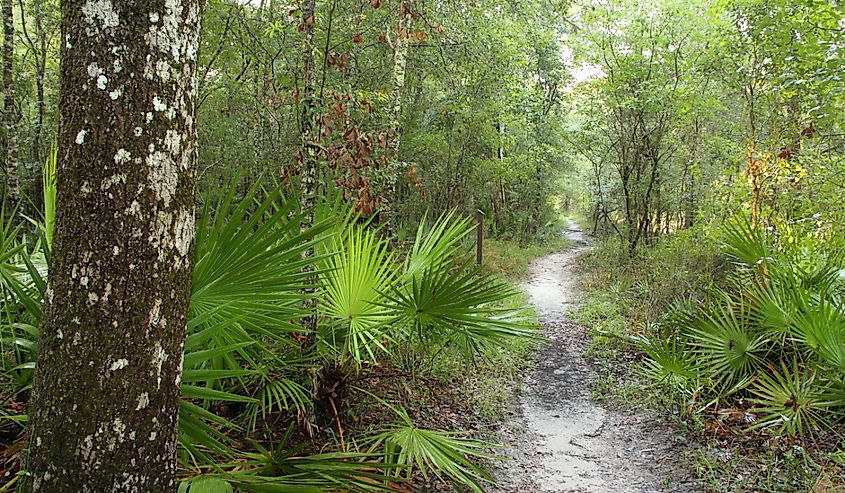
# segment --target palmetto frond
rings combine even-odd
[[[426,220],[420,221],[412,248],[406,259],[402,277],[404,283],[410,283],[433,266],[456,265],[461,265],[467,254],[466,249],[462,247],[462,240],[473,230],[469,218],[457,218],[456,213],[452,211],[443,215],[427,230]]]
[[[783,361],[779,368],[772,367],[770,373],[764,372],[759,373],[756,383],[749,388],[754,397],[750,401],[756,405],[751,410],[761,415],[754,428],[766,428],[778,433],[789,435],[811,434],[813,430],[826,425],[825,413],[829,407],[824,387],[819,385],[815,371],[794,358],[789,366]]]
[[[412,328],[414,334],[422,340],[431,340],[443,344],[451,342],[469,358],[482,349],[495,346],[507,347],[516,339],[537,337],[536,327],[529,323],[526,311],[502,307],[501,303],[516,294],[514,288],[499,279],[470,268],[454,268],[450,265],[428,267],[420,276],[415,276],[411,284],[392,291],[389,296],[397,321]]]
[[[401,419],[395,425],[372,437],[369,441],[370,451],[381,450],[384,455],[384,463],[394,465],[397,473],[404,471],[409,476],[415,466],[426,479],[432,473],[438,477],[447,479],[458,486],[467,488],[474,492],[480,493],[484,491],[483,483],[492,482],[492,477],[472,459],[496,459],[497,457],[486,452],[493,446],[482,441],[466,438],[454,433],[429,430],[416,427],[411,419],[405,411],[391,407]]]
[[[309,312],[303,310],[304,290],[310,274],[304,267],[319,263],[322,257],[304,257],[303,252],[314,249],[333,224],[329,221],[322,222],[305,231],[300,229],[301,220],[296,211],[299,202],[286,200],[276,190],[267,192],[255,185],[240,202],[234,200],[234,189],[213,208],[206,206],[198,221],[191,313],[185,349],[185,375],[183,387],[183,412],[180,422],[183,447],[195,458],[202,457],[201,463],[213,463],[211,456],[202,456],[207,453],[225,457],[236,456],[225,430],[239,430],[238,425],[213,414],[207,405],[212,401],[247,403],[246,423],[254,429],[259,415],[266,418],[272,412],[303,409],[310,403],[302,386],[292,378],[301,362],[296,334],[303,331],[297,322]]]
[[[365,359],[376,360],[376,352],[387,352],[382,340],[389,337],[387,322],[392,318],[389,310],[385,307],[383,293],[396,281],[396,270],[386,242],[378,239],[375,232],[352,225],[348,231],[331,239],[335,253],[323,261],[323,269],[320,277],[325,290],[318,303],[318,311],[329,322],[320,329],[322,340],[332,350],[333,356],[342,362],[350,359],[358,368]]]
[[[300,217],[294,213],[295,204],[285,200],[277,191],[269,192],[263,200],[258,200],[259,189],[256,185],[239,204],[234,202],[234,188],[215,208],[213,214],[207,205],[198,222],[193,288],[191,300],[191,317],[202,317],[211,313],[209,323],[224,320],[232,321],[228,330],[221,332],[220,339],[212,342],[224,345],[253,338],[268,338],[278,344],[293,344],[288,333],[302,331],[296,321],[307,315],[301,307],[303,299],[302,289],[306,283],[307,273],[303,272],[303,267],[315,259],[303,259],[302,253],[312,248],[315,243],[314,236],[330,228],[330,223],[319,224],[306,231],[300,231]],[[239,351],[242,357],[256,357],[245,351]],[[260,346],[254,346],[253,352],[259,350]]]
[[[830,367],[841,375],[845,375],[845,318],[840,307],[827,300],[821,300],[815,305],[805,307],[796,317],[793,330],[795,339],[817,356],[819,360]]]
[[[714,380],[723,382],[726,386],[732,386],[750,376],[760,364],[768,349],[768,340],[765,334],[758,333],[747,323],[748,319],[745,306],[725,296],[708,309],[703,309],[700,316],[688,331],[690,344],[694,349],[701,361],[712,373]]]
[[[632,342],[648,356],[642,367],[648,379],[665,385],[673,391],[686,395],[691,395],[701,385],[703,370],[700,364],[698,364],[692,352],[688,350],[683,340],[677,337],[659,338],[649,338],[642,336],[632,338]]]
[[[294,429],[292,425],[275,446],[269,448],[257,443],[252,443],[257,451],[245,454],[241,460],[232,465],[237,470],[219,476],[237,487],[239,491],[254,493],[294,493],[301,492],[316,493],[340,491],[358,492],[391,490],[385,486],[389,478],[385,471],[389,466],[372,461],[377,458],[374,453],[344,452],[324,453],[312,455],[303,454],[304,446],[295,446],[289,442]]]
[[[746,218],[742,217],[723,224],[723,252],[735,262],[749,266],[761,265],[771,260],[772,250],[767,241],[763,228],[753,228]]]
[[[15,392],[30,389],[37,353],[38,327],[42,311],[43,296],[46,290],[46,283],[48,255],[40,240],[29,250],[25,240],[17,240],[22,226],[15,226],[10,218],[7,222],[0,212],[0,344],[5,349],[10,350],[9,359],[2,362],[7,373],[15,383]]]

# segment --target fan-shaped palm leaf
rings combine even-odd
[[[751,375],[753,371],[761,363],[761,358],[767,350],[768,339],[763,335],[754,334],[748,324],[744,306],[740,303],[735,303],[725,296],[723,302],[718,302],[709,310],[702,310],[702,315],[689,330],[690,345],[694,347],[702,362],[712,372],[714,379],[732,387],[738,382]]]
[[[420,276],[415,276],[410,285],[395,289],[389,296],[397,321],[413,328],[415,334],[421,340],[453,342],[469,359],[484,347],[509,347],[515,339],[533,338],[537,337],[536,327],[528,322],[527,311],[503,308],[502,302],[516,295],[515,288],[496,278],[473,269],[461,268],[450,270],[448,264],[427,268]]]
[[[762,228],[753,228],[746,218],[740,218],[726,223],[723,227],[724,241],[723,251],[730,258],[736,262],[748,266],[752,266],[771,261],[771,251]]]
[[[417,428],[405,411],[391,407],[400,416],[400,422],[369,439],[370,451],[383,450],[385,464],[395,464],[397,473],[403,469],[409,477],[415,466],[427,480],[431,472],[441,479],[446,478],[457,486],[469,488],[472,492],[483,493],[485,483],[491,483],[492,479],[484,469],[471,460],[476,459],[498,459],[487,452],[493,445],[481,441],[462,437],[458,434]]]
[[[433,266],[439,266],[453,264],[461,265],[467,253],[461,246],[462,241],[472,229],[468,218],[456,219],[456,213],[452,211],[440,217],[428,231],[425,219],[420,222],[412,248],[406,259],[402,278],[404,283],[410,283],[417,277]]]
[[[751,411],[761,414],[753,428],[766,428],[789,436],[810,434],[821,426],[827,425],[824,414],[829,406],[825,398],[826,390],[817,380],[815,371],[800,364],[797,359],[793,359],[789,366],[783,361],[779,368],[771,367],[771,374],[762,372],[750,390],[755,397],[750,401],[755,404]]]
[[[648,356],[643,363],[644,374],[648,379],[667,386],[670,390],[687,396],[692,395],[701,384],[702,376],[702,369],[694,357],[692,352],[687,350],[686,346],[678,337],[660,338],[649,338],[642,336],[632,338],[632,342]]]
[[[819,359],[841,374],[845,376],[845,318],[840,308],[827,300],[822,300],[814,305],[805,307],[801,312],[796,315],[793,330],[795,339],[806,348],[811,350]]]
[[[278,344],[294,345],[289,333],[303,330],[295,322],[307,314],[301,307],[304,296],[301,291],[308,275],[302,268],[315,259],[303,259],[302,252],[313,248],[315,235],[328,229],[329,223],[318,224],[306,231],[300,231],[300,221],[293,212],[296,205],[284,200],[277,191],[269,192],[262,201],[257,198],[259,188],[255,185],[240,203],[234,203],[234,189],[218,204],[213,215],[209,207],[205,208],[198,223],[193,288],[191,300],[191,317],[198,317],[205,313],[214,312],[211,323],[223,320],[237,320],[212,343],[225,346],[255,337],[266,337]],[[255,355],[240,350],[240,355],[254,363]],[[235,361],[230,360],[226,364],[237,367]],[[252,349],[258,351],[262,346],[256,345]]]
[[[376,238],[376,232],[352,225],[345,235],[333,238],[335,253],[323,261],[323,271],[320,275],[325,290],[318,303],[318,312],[330,322],[321,331],[322,339],[340,362],[352,361],[358,368],[365,359],[376,360],[376,352],[387,350],[382,341],[387,336],[385,323],[389,320],[390,314],[384,303],[383,293],[395,282],[396,270],[386,242]]]

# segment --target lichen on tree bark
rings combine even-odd
[[[192,243],[194,231],[196,138],[195,133],[196,68],[200,11],[200,0],[67,0],[62,2],[61,113],[59,135],[57,222],[49,284],[42,323],[28,438],[29,491],[61,492],[174,492],[180,379],[190,291]]]

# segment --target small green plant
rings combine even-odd
[[[391,427],[372,437],[369,444],[370,451],[381,450],[384,455],[384,464],[396,464],[395,470],[396,475],[403,471],[408,479],[415,467],[427,479],[431,473],[441,478],[445,478],[457,485],[465,487],[476,493],[484,493],[484,483],[491,483],[492,479],[486,471],[471,459],[497,459],[487,452],[493,445],[477,440],[463,437],[455,433],[423,429],[416,427],[406,411],[390,406],[398,416],[400,420]]]

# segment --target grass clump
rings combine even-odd
[[[572,241],[568,240],[562,234],[538,242],[525,245],[514,240],[502,239],[491,239],[485,240],[484,267],[486,271],[497,274],[514,281],[522,281],[528,277],[530,262],[535,258],[554,253],[570,248],[574,245]]]

